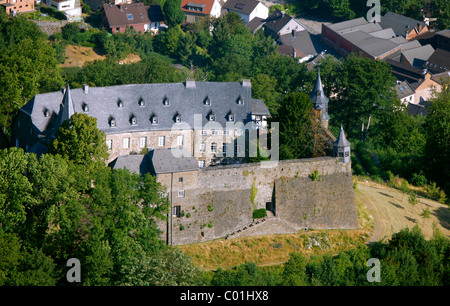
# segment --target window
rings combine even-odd
[[[181,207],[178,205],[174,206],[173,207],[173,216],[176,217],[180,217],[181,213]]]
[[[169,106],[169,100],[166,96],[163,100],[163,105],[168,106]]]
[[[131,119],[131,124],[133,125],[137,125],[137,118],[133,116]]]
[[[143,136],[145,137],[140,137],[140,147],[143,148],[147,146],[147,137]]]
[[[212,143],[211,146],[211,152],[213,153],[217,153],[217,143]]]
[[[179,177],[178,181],[181,183],[183,182],[183,177]]]
[[[205,152],[206,148],[206,144],[204,143],[200,143],[200,152]]]
[[[123,143],[123,147],[124,149],[128,149],[130,145],[130,138],[124,138]]]
[[[211,105],[211,99],[210,101],[209,97],[206,97],[204,101],[204,104],[208,106]]]
[[[200,160],[199,162],[198,160],[198,164],[199,168],[204,168],[205,166],[205,161],[204,160]]]
[[[178,193],[178,197],[184,197],[185,195],[185,194],[184,190],[179,190]]]
[[[131,14],[126,14],[127,20],[133,20],[133,15]]]
[[[177,138],[177,145],[179,146],[183,146],[184,140],[184,136],[182,135],[178,135]]]
[[[211,135],[219,135],[219,131],[217,130],[212,129],[211,131]]]
[[[225,136],[229,136],[230,135],[230,131],[228,130],[223,130],[223,135]]]
[[[349,151],[345,151],[344,155],[345,157],[349,157]]]
[[[110,139],[106,140],[106,144],[109,151],[110,150],[112,149],[112,141],[113,140]]]
[[[209,121],[215,121],[215,115],[214,114],[210,114],[209,117]]]
[[[165,136],[159,136],[158,140],[158,144],[160,147],[164,147],[165,145]]]
[[[139,102],[139,106],[144,107],[145,106],[145,102],[142,97],[141,99],[140,97]]]
[[[155,115],[154,115],[151,120],[153,125],[157,125],[158,123],[158,117]]]
[[[181,116],[180,115],[176,115],[175,118],[175,122],[179,123],[180,121],[181,123]]]
[[[201,130],[201,134],[202,136],[206,136],[207,134],[207,130]]]
[[[227,145],[226,143],[223,143],[223,146],[222,151],[224,155],[226,153],[226,149]]]
[[[233,114],[229,114],[228,119],[231,123],[232,122],[234,121],[234,115]]]
[[[115,119],[110,119],[110,125],[111,127],[115,127],[116,126]]]

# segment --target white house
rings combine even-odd
[[[79,0],[46,0],[45,3],[49,6],[55,7],[58,11],[64,12],[69,20],[76,18],[81,17],[82,11],[82,9],[81,4]]]
[[[244,20],[246,24],[255,18],[266,19],[269,14],[269,8],[265,6],[262,2],[255,0],[227,0],[227,2],[223,5],[222,10],[222,14],[225,14],[229,12],[234,12],[240,15],[243,20]]]

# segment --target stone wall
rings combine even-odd
[[[53,34],[61,32],[61,28],[65,26],[65,25],[70,22],[66,20],[51,22],[53,21],[41,21],[33,20],[38,26],[41,31],[45,33],[49,36],[53,35]]]
[[[180,205],[181,216],[169,217],[169,225],[162,222],[159,225],[165,238],[172,236],[173,245],[195,243],[225,237],[232,235],[241,236],[271,233],[270,226],[276,227],[276,233],[292,233],[305,227],[322,228],[359,228],[351,175],[351,165],[338,162],[338,159],[330,157],[284,161],[279,161],[275,167],[264,168],[259,163],[210,167],[197,171],[174,174],[173,187],[173,205]],[[259,208],[269,208],[268,216],[272,219],[256,226],[253,219],[253,210]],[[157,178],[160,182],[169,187],[169,174]],[[177,198],[179,188],[185,188],[185,197]],[[314,181],[309,176],[316,170],[319,174],[319,179]],[[183,183],[179,182],[179,177],[183,177]],[[256,194],[252,203],[252,192]],[[246,229],[252,226],[252,231]]]

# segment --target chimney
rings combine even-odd
[[[251,81],[248,79],[243,79],[242,82],[242,87],[246,87],[251,88]]]
[[[83,92],[86,94],[90,93],[89,92],[89,85],[85,84],[83,84]]]
[[[193,79],[187,79],[185,83],[185,87],[188,88],[195,89],[196,87],[195,80]]]

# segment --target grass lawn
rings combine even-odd
[[[27,18],[32,20],[43,21],[61,21],[57,19],[41,12],[39,11],[33,11],[35,12],[30,12],[22,13],[21,15]]]

